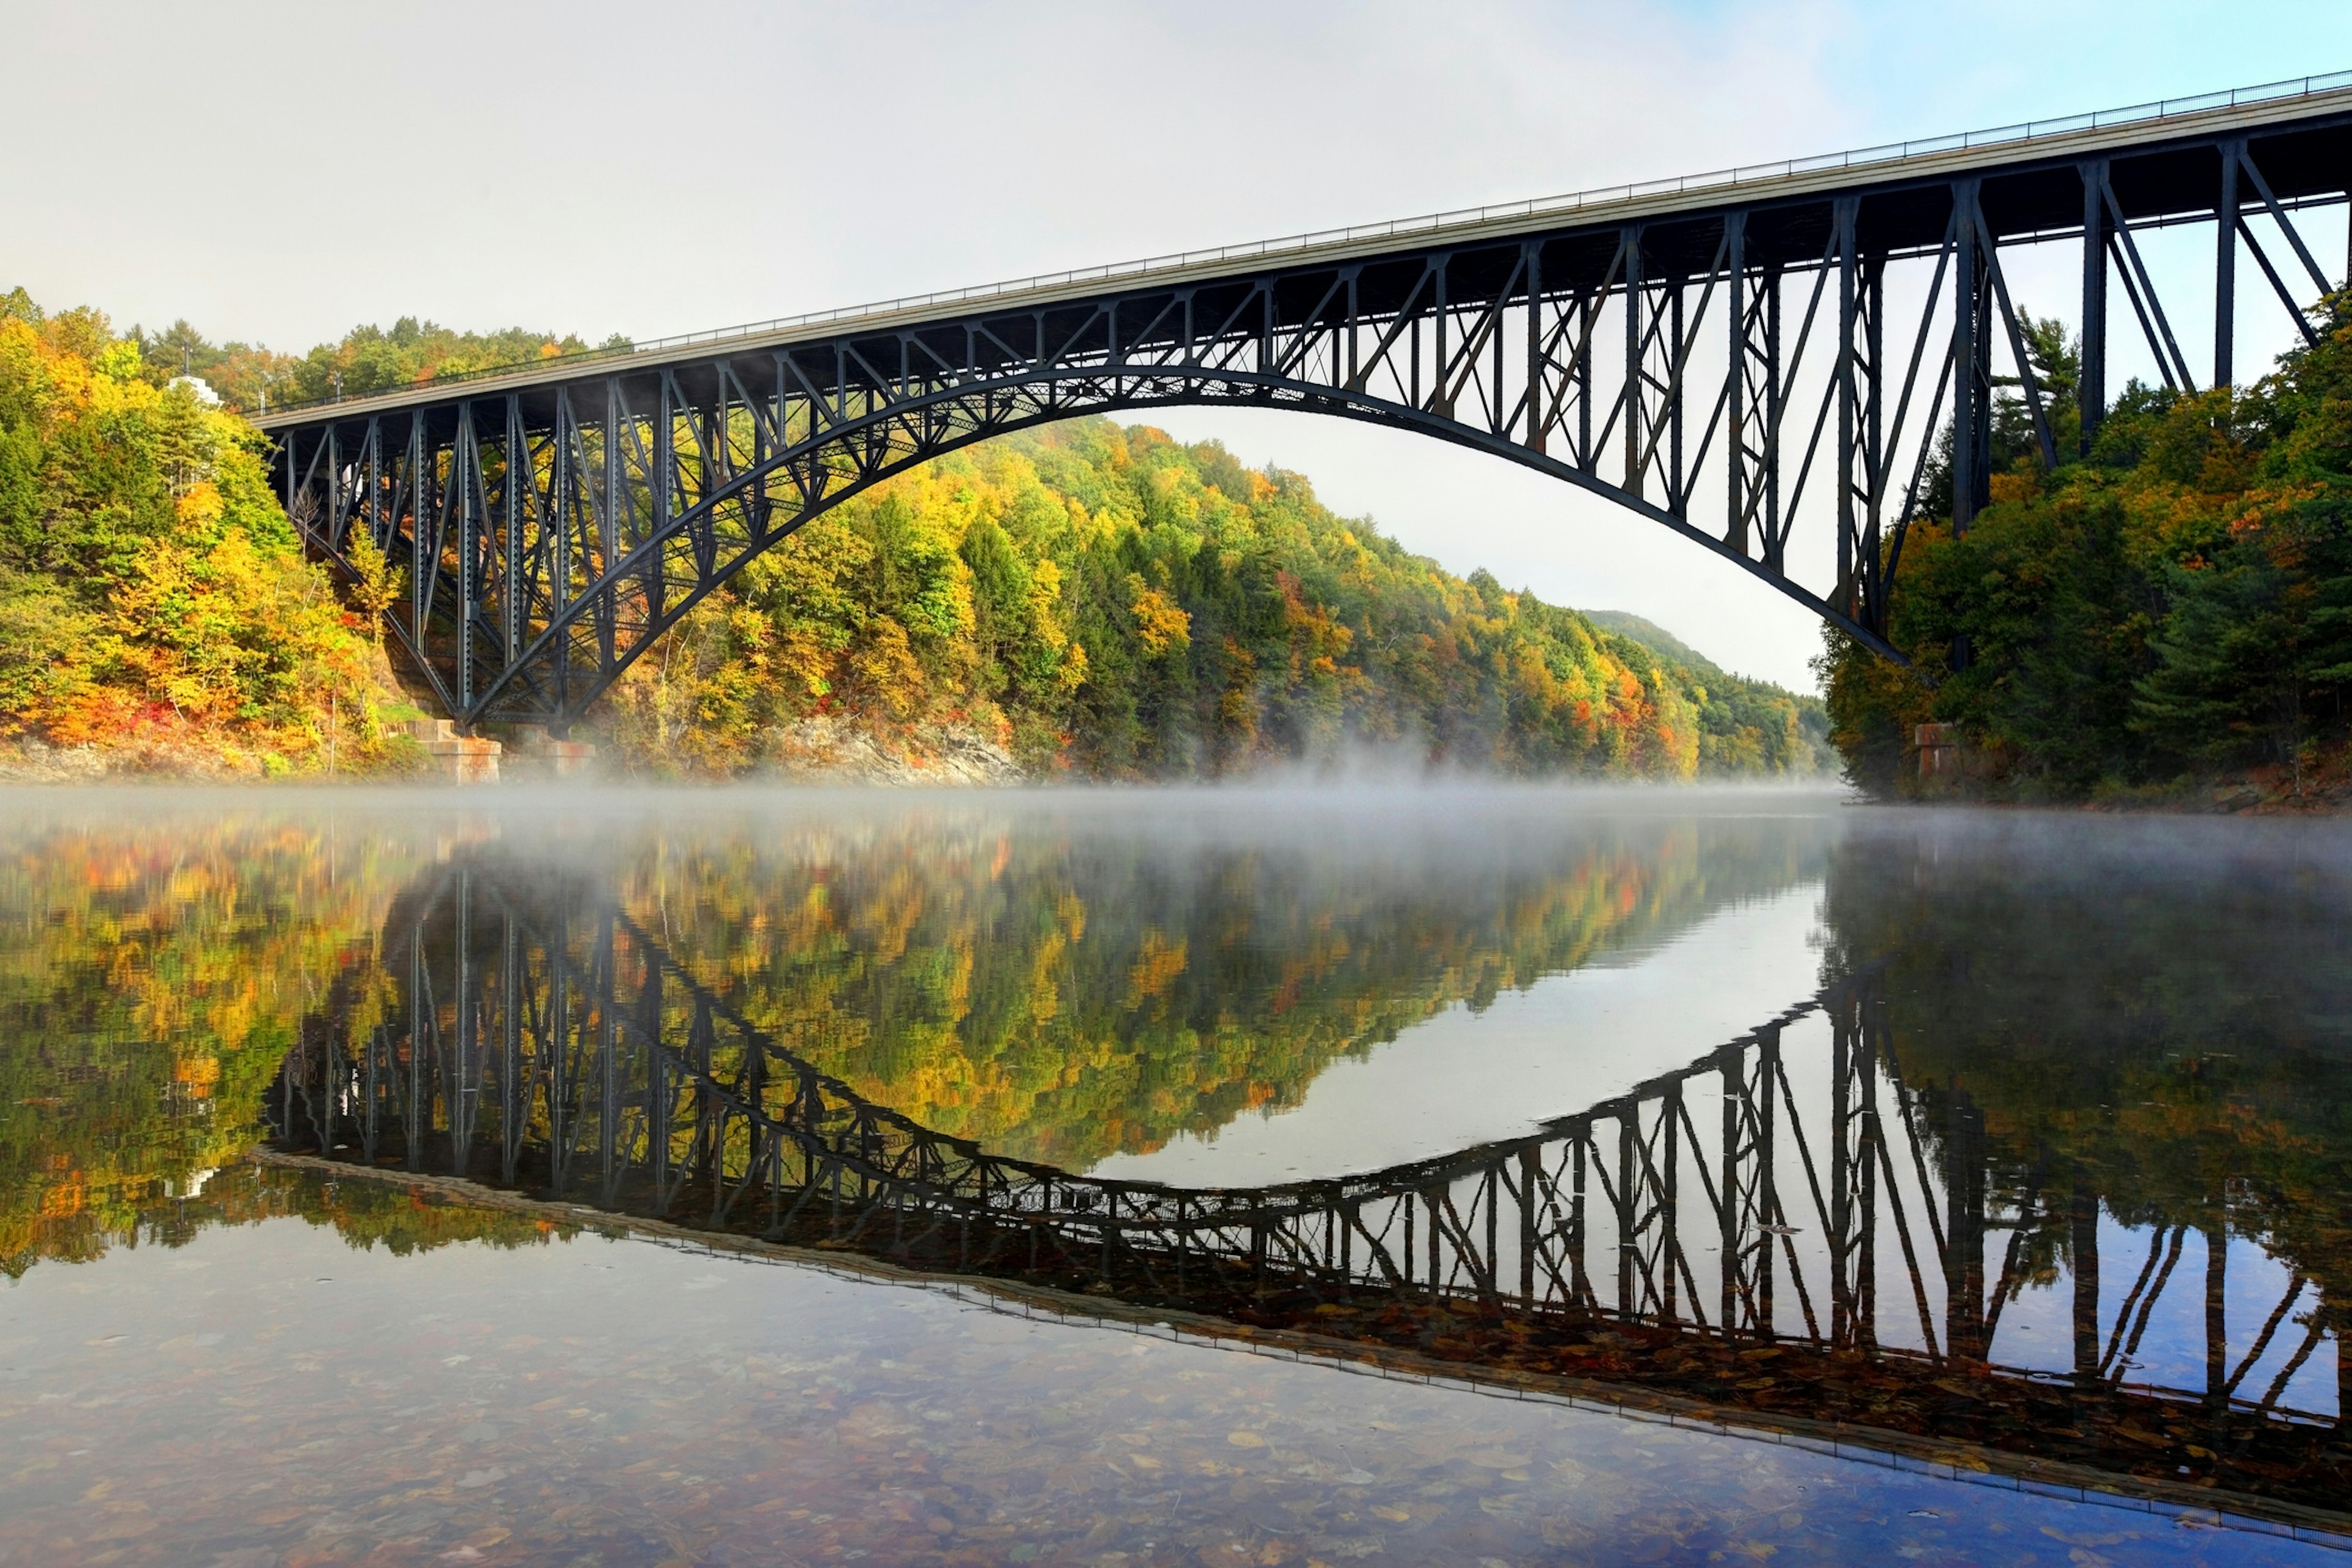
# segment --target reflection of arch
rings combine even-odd
[[[2131,1289],[2076,1299],[2073,1370],[2002,1363],[1993,1346],[2028,1227],[2064,1235],[2095,1248],[2100,1202],[2084,1179],[2004,1165],[1964,1093],[1916,1094],[1896,1072],[1871,975],[1853,978],[1675,1071],[1518,1138],[1350,1177],[1236,1190],[1101,1180],[999,1155],[917,1124],[797,1058],[700,984],[593,883],[548,871],[468,858],[438,869],[397,900],[382,949],[404,996],[394,1020],[345,1052],[324,1029],[281,1084],[280,1134],[298,1147],[352,1145],[361,1163],[442,1171],[719,1229],[863,1248],[920,1265],[1039,1279],[1224,1313],[1390,1312],[1401,1321],[1513,1322],[1557,1337],[1568,1325],[1738,1362],[1740,1346],[1788,1355],[1813,1379],[1852,1380],[1860,1356],[1932,1432],[2015,1444],[2063,1426],[2061,1456],[2129,1466],[2145,1460],[2147,1435],[2177,1431],[2183,1463],[2208,1450],[2297,1466],[2323,1497],[2352,1451],[2327,1448],[2346,1414],[2292,1410],[2280,1396],[2331,1330],[2326,1289],[2300,1269],[2258,1333],[2206,1314],[2208,1387],[2156,1387],[2129,1374],[2187,1226],[2159,1226]],[[1998,1278],[1987,1278],[1988,1245],[2011,1233]],[[1966,1399],[1950,1398],[1955,1366],[1970,1371]],[[1507,1352],[1518,1330],[1478,1342]],[[1806,1415],[1830,1393],[1805,1384]]]

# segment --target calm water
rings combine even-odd
[[[12,795],[0,808],[0,1563],[1492,1563],[1914,1558],[1933,1562],[2329,1561],[2352,1537],[2352,1434],[2344,1422],[2352,1267],[2352,833],[2332,826],[1874,812],[1795,794],[1460,792],[982,796]],[[631,1228],[646,1217],[712,1235],[716,1247]]]

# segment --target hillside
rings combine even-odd
[[[1720,668],[1663,627],[1637,615],[1624,611],[1587,609],[1578,612],[1595,626],[1640,644],[1667,662],[1676,664],[1704,679],[1719,679],[1727,678]]]
[[[1462,579],[1321,504],[1303,475],[1246,469],[1218,444],[1180,445],[1154,428],[1076,420],[957,453],[860,495],[754,563],[632,668],[614,692],[606,733],[643,769],[728,773],[790,759],[814,722],[918,750],[959,729],[993,739],[1032,773],[1114,778],[1223,776],[1300,764],[1668,779],[1803,774],[1817,765],[1801,704],[1784,692],[1716,674],[1703,679],[1637,642],[1476,572]]]
[[[2352,804],[2352,294],[2330,298],[2316,342],[2284,356],[2275,373],[2252,387],[2188,395],[2131,384],[2080,457],[2079,353],[2056,321],[2031,321],[2028,336],[2062,464],[2042,471],[2029,416],[2011,388],[1995,405],[1991,502],[1962,537],[1950,527],[1949,437],[1926,494],[1934,510],[1905,541],[1892,597],[1891,639],[1912,660],[1905,668],[1834,637],[1823,664],[1837,742],[1853,782],[1883,795],[1950,790],[2004,798],[2290,805]],[[1914,738],[1928,721],[1957,728],[1966,748],[1923,787]]]
[[[1702,710],[1725,746],[1735,744],[1749,704],[1765,713],[1774,712],[1781,701],[1793,703],[1812,756],[1811,770],[1826,773],[1837,770],[1840,759],[1830,741],[1827,705],[1816,695],[1790,692],[1778,684],[1732,675],[1656,624],[1627,611],[1586,610],[1580,613],[1597,626],[1638,644],[1682,672],[1686,683],[1700,686],[1717,699]]]

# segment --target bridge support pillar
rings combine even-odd
[[[2106,384],[2108,250],[2111,244],[2103,194],[2107,177],[2107,163],[2102,159],[2079,165],[2084,196],[2084,226],[2078,405],[2081,416],[2080,456],[2089,458],[2105,413]]]
[[[583,777],[593,771],[597,752],[594,743],[551,737],[544,725],[524,725],[515,727],[511,738],[515,759],[529,763],[533,772],[557,778]]]
[[[461,784],[494,783],[500,777],[499,760],[503,748],[498,741],[456,734],[452,720],[424,720],[410,722],[409,729],[431,759],[435,771]]]

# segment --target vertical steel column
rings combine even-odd
[[[425,1014],[429,995],[425,976],[424,942],[425,914],[420,913],[410,928],[410,956],[407,994],[407,1024],[409,1053],[409,1084],[404,1127],[405,1163],[411,1173],[422,1171],[424,1076],[425,1035]]]
[[[1848,1274],[1852,1306],[1850,1342],[1859,1348],[1874,1345],[1876,1205],[1883,1132],[1877,1108],[1877,1067],[1885,1037],[1885,1024],[1879,998],[1865,994],[1860,1006],[1855,1099],[1861,1109],[1853,1194],[1855,1223],[1850,1255],[1853,1260]]]
[[[373,416],[369,420],[364,456],[366,499],[362,509],[371,544],[388,556],[387,542],[381,528],[383,517],[381,460],[382,420],[381,416]]]
[[[1433,280],[1432,331],[1432,381],[1428,397],[1422,405],[1440,418],[1452,418],[1448,332],[1451,304],[1447,289],[1449,256],[1442,253],[1431,258]]]
[[[575,1111],[567,1119],[569,1087],[565,1081],[564,1066],[571,1058],[570,949],[568,939],[568,907],[560,900],[553,907],[545,949],[549,959],[548,1002],[542,1037],[549,1054],[547,1071],[550,1155],[549,1185],[551,1195],[561,1198],[568,1183],[570,1162],[579,1118]]]
[[[455,490],[457,528],[457,706],[460,730],[470,733],[470,713],[474,691],[474,628],[477,602],[480,593],[477,533],[482,510],[480,493],[479,442],[474,423],[471,402],[461,404],[453,445],[450,479]]]
[[[2070,1233],[2069,1245],[2072,1293],[2073,1377],[2078,1394],[2092,1394],[2104,1386],[2100,1372],[2102,1332],[2100,1297],[2099,1199],[2087,1169],[2079,1160],[2075,1164],[2069,1217]]]
[[[1755,1277],[1755,1311],[1759,1335],[1769,1343],[1776,1335],[1775,1280],[1778,1262],[1771,1234],[1761,1227],[1781,1222],[1777,1185],[1776,1100],[1771,1090],[1780,1076],[1781,1028],[1776,1024],[1762,1031],[1758,1050],[1754,1104],[1756,1120],[1749,1132],[1755,1146],[1751,1158],[1757,1170],[1758,1192],[1754,1207],[1759,1231],[1758,1261]]]
[[[1728,331],[1726,389],[1727,479],[1727,545],[1744,557],[1748,552],[1746,386],[1747,363],[1746,213],[1737,211],[1727,216],[1724,245],[1727,268]]]
[[[1945,1142],[1947,1216],[1945,1257],[1942,1261],[1946,1285],[1947,1350],[1957,1359],[1983,1360],[1988,1351],[1984,1331],[1984,1279],[1983,1238],[1985,1225],[1984,1117],[1964,1089],[1950,1087]]]
[[[1542,346],[1542,309],[1544,299],[1541,270],[1542,243],[1529,240],[1522,247],[1526,280],[1525,367],[1528,416],[1526,444],[1530,450],[1541,456],[1546,451],[1545,361]]]
[[[1854,231],[1859,198],[1846,197],[1835,201],[1833,214],[1838,266],[1839,336],[1836,364],[1838,493],[1835,593],[1838,607],[1850,616],[1854,616],[1858,524],[1855,507],[1856,434],[1858,421],[1855,342],[1860,323]]]
[[[1832,1067],[1830,1236],[1825,1238],[1829,1256],[1832,1302],[1831,1343],[1836,1347],[1847,1345],[1853,1331],[1852,1276],[1853,1227],[1851,1181],[1854,1164],[1852,1125],[1853,1058],[1856,1052],[1855,1010],[1851,1003],[1841,1003],[1832,1013]]]
[[[551,534],[549,565],[545,594],[546,614],[551,622],[570,602],[572,589],[570,545],[577,506],[574,451],[580,432],[568,389],[558,388],[551,430],[551,469],[547,508],[541,521],[542,532]],[[569,659],[562,647],[552,650],[552,707],[558,716],[569,713]],[[559,721],[550,723],[549,734],[557,740],[568,737],[569,727]]]
[[[650,501],[646,540],[663,539],[677,498],[676,480],[675,423],[677,412],[672,399],[672,378],[667,373],[660,376],[649,480]],[[666,607],[666,572],[661,545],[648,551],[646,572],[646,611],[648,626],[658,621]],[[846,385],[837,378],[835,390],[836,404],[846,402]]]
[[[1532,1310],[1537,1303],[1536,1259],[1538,1243],[1537,1202],[1539,1190],[1540,1147],[1531,1144],[1520,1151],[1518,1193],[1519,1197],[1518,1266],[1522,1308]]]
[[[1570,1282],[1572,1307],[1581,1307],[1591,1299],[1587,1250],[1587,1147],[1590,1141],[1589,1128],[1578,1131],[1571,1146],[1570,1229],[1568,1238],[1570,1267]]]
[[[2088,458],[2105,414],[2108,250],[2111,240],[2103,193],[2107,178],[2107,162],[2101,160],[2079,164],[2084,197],[2082,273],[2082,312],[2078,405],[2081,420],[2080,455]]]
[[[331,552],[340,550],[346,503],[346,496],[341,456],[339,426],[330,423],[324,434],[326,458],[325,504],[313,533],[320,545]]]
[[[1866,379],[1862,396],[1860,492],[1864,506],[1858,546],[1861,600],[1868,624],[1883,633],[1890,621],[1883,574],[1882,528],[1886,474],[1885,428],[1885,256],[1866,257],[1862,267],[1862,309],[1864,319],[1862,371]]]
[[[528,1094],[518,1094],[521,1068],[520,1013],[520,997],[524,983],[520,933],[511,912],[504,912],[501,921],[502,967],[499,981],[499,1037],[501,1050],[500,1112],[501,1120],[501,1183],[511,1188],[515,1184],[522,1146],[523,1123],[528,1117]]]
[[[1765,529],[1765,560],[1776,573],[1783,569],[1783,532],[1780,521],[1781,433],[1786,391],[1783,379],[1782,340],[1782,268],[1777,263],[1768,263],[1763,271],[1765,349],[1766,405],[1762,413],[1767,432],[1763,458],[1763,521]]]
[[[1662,1320],[1670,1323],[1677,1319],[1678,1297],[1678,1197],[1679,1130],[1683,1109],[1682,1086],[1677,1079],[1670,1085],[1662,1100],[1661,1114],[1664,1124],[1664,1152],[1660,1202],[1662,1220],[1660,1250],[1661,1270],[1664,1276],[1662,1306]]]
[[[528,438],[521,417],[519,394],[509,394],[506,398],[507,426],[504,460],[503,541],[494,552],[503,585],[503,633],[502,667],[510,665],[521,656],[521,576],[515,566],[522,552],[520,498],[523,487],[534,481]]]
[[[1624,330],[1624,378],[1622,396],[1625,416],[1624,489],[1637,500],[1643,498],[1643,374],[1642,232],[1638,226],[1623,229],[1620,243],[1623,257]]]
[[[1678,272],[1668,284],[1670,333],[1665,345],[1667,375],[1664,416],[1668,422],[1667,508],[1675,517],[1688,518],[1687,476],[1685,471],[1685,397],[1681,384],[1680,367],[1685,337],[1687,278]]]
[[[434,563],[427,558],[428,521],[434,511],[431,456],[425,434],[425,411],[421,409],[411,412],[410,426],[412,570],[411,574],[412,626],[413,646],[421,658],[426,652],[426,620]]]
[[[621,426],[625,416],[619,377],[606,378],[606,415],[604,432],[604,504],[600,519],[602,557],[593,576],[600,576],[612,570],[618,554],[620,509],[624,501],[625,489],[621,452]],[[598,655],[600,670],[610,668],[615,658],[615,589],[604,590],[594,611],[599,643]]]
[[[2234,279],[2240,220],[2239,173],[2245,144],[2242,139],[2221,143],[2221,170],[2216,212],[2215,331],[2213,386],[2220,390],[2234,384],[2233,353],[2235,301]]]
[[[1621,1317],[1629,1321],[1638,1314],[1638,1302],[1634,1286],[1637,1237],[1635,1228],[1634,1178],[1634,1142],[1638,1133],[1638,1107],[1618,1117],[1618,1181],[1615,1197],[1616,1221],[1618,1232],[1618,1310]]]
[[[1486,395],[1487,423],[1490,434],[1507,440],[1508,403],[1506,397],[1506,321],[1510,297],[1510,286],[1508,280],[1487,307],[1490,316],[1489,342],[1489,384]],[[1534,316],[1533,294],[1529,294],[1528,309],[1530,319]],[[1302,374],[1307,373],[1302,361]]]
[[[1721,1069],[1721,1105],[1722,1129],[1717,1196],[1719,1292],[1718,1324],[1725,1336],[1731,1336],[1737,1325],[1743,1253],[1739,1212],[1740,1182],[1739,1136],[1744,1114],[1748,1111],[1743,1058],[1737,1047],[1726,1050]]]
[[[600,1183],[604,1202],[611,1204],[617,1191],[616,1150],[619,1091],[614,1058],[616,1029],[614,1016],[614,924],[610,909],[601,911],[593,964],[591,994],[588,1003],[596,1019],[596,1047],[599,1080]]]
[[[1572,354],[1570,377],[1577,407],[1576,464],[1588,474],[1597,471],[1599,457],[1594,448],[1591,409],[1594,348],[1593,337],[1598,326],[1601,301],[1601,292],[1587,293],[1580,289],[1575,300],[1580,325]]]
[[[2205,1397],[2208,1416],[2218,1431],[2229,1414],[2230,1402],[2226,1309],[2228,1226],[2226,1211],[2215,1215],[2203,1231],[2207,1258],[2204,1300],[2204,1328],[2206,1376]]]
[[[2100,195],[2107,184],[2107,163],[2105,159],[2078,165],[2082,175],[2082,374],[2074,401],[2082,411],[2082,456],[2091,456],[2091,447],[2098,437],[2098,426],[2107,418],[2107,203]]]
[[[1988,439],[1989,387],[1977,367],[1989,351],[1983,309],[1987,269],[1979,249],[1974,216],[1979,181],[1971,179],[1955,182],[1951,189],[1957,228],[1955,319],[1952,352],[1956,385],[1954,417],[1952,524],[1955,535],[1965,534],[1980,503],[1977,474],[1990,464],[1984,448]]]

